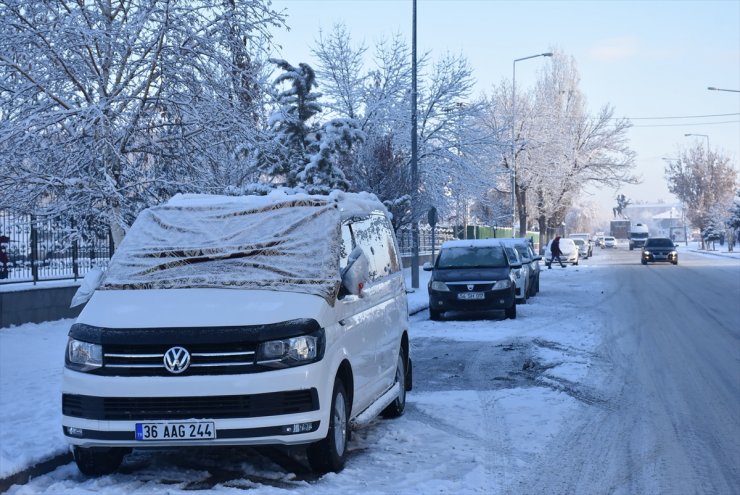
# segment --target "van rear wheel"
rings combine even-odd
[[[394,385],[399,383],[401,390],[399,396],[389,405],[381,413],[384,418],[394,418],[402,416],[404,414],[406,399],[406,375],[407,377],[406,370],[405,357],[402,349],[398,356],[396,373]]]
[[[335,472],[341,471],[344,467],[347,455],[347,446],[349,439],[349,425],[348,421],[349,407],[345,387],[341,379],[337,377],[334,384],[327,436],[323,439],[310,445],[307,450],[307,456],[309,463],[313,470],[320,473]]]

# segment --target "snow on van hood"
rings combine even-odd
[[[196,289],[154,290],[115,290],[97,291],[78,317],[77,322],[108,328],[141,328],[241,326],[277,323],[297,319],[315,319],[322,327],[330,323],[328,316],[331,310],[325,300],[318,296],[293,292],[277,293],[267,290]]]
[[[369,206],[383,206],[374,196],[342,194],[324,196],[276,194],[259,197],[240,197],[197,195],[178,195],[165,204],[144,210],[133,224],[111,261],[99,290],[205,288],[256,289],[295,292],[318,295],[332,305],[340,285],[339,256],[341,245],[340,225],[342,218],[366,212]]]

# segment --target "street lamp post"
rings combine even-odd
[[[691,133],[687,133],[683,135],[686,137],[694,136],[695,137],[702,137],[706,138],[707,144],[707,153],[709,153],[709,136],[705,134],[697,134]]]
[[[740,93],[740,90],[730,89],[725,89],[713,87],[711,87],[711,86],[707,88],[708,90],[717,91],[733,92]]]
[[[418,147],[417,122],[417,90],[416,29],[417,19],[416,0],[413,0],[412,9],[412,70],[411,111],[411,187],[412,200],[411,202],[412,220],[412,252],[411,273],[412,289],[419,289],[419,228],[417,216],[419,187],[417,145]]]
[[[511,184],[512,232],[512,237],[516,237],[515,231],[516,215],[516,197],[515,193],[516,181],[516,131],[515,127],[516,109],[516,64],[517,62],[539,57],[552,57],[552,53],[548,52],[515,59],[513,60],[512,83],[512,112],[511,117],[512,139],[512,155],[510,175],[511,175]]]

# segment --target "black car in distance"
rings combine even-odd
[[[426,271],[432,271],[428,287],[430,320],[439,320],[445,311],[475,311],[504,310],[507,318],[516,319],[515,293],[516,289],[513,270],[521,268],[521,264],[511,264],[501,243],[495,239],[459,240],[445,242],[441,247],[434,265],[428,262],[422,267]]]
[[[641,254],[641,263],[646,266],[648,262],[669,262],[675,265],[678,265],[678,255],[674,242],[668,238],[648,238],[643,246]]]

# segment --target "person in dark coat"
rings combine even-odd
[[[551,251],[551,258],[547,266],[549,270],[556,257],[561,267],[565,267],[560,257],[562,253],[559,246],[560,240],[560,236],[556,236],[553,240],[550,247]]]

